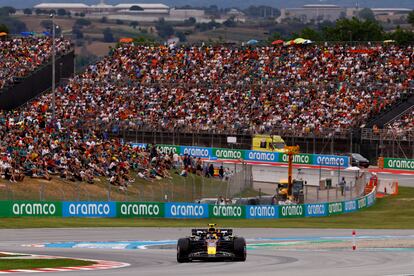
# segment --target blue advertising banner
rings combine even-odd
[[[338,167],[345,168],[349,167],[349,157],[344,156],[324,155],[314,155],[313,158],[314,158],[313,163],[314,165],[325,166]]]
[[[245,153],[245,160],[252,161],[272,162],[278,162],[279,158],[279,153],[277,152],[266,152],[258,151],[246,150]]]
[[[355,200],[351,200],[349,201],[345,201],[344,204],[344,211],[345,213],[352,212],[356,211],[357,209],[357,201]]]
[[[327,216],[327,204],[325,203],[318,203],[314,204],[305,204],[305,216],[308,217],[312,217]]]
[[[198,204],[178,203],[165,203],[165,217],[168,218],[208,218],[209,216],[209,209],[208,204]]]
[[[374,193],[370,193],[366,198],[367,203],[367,207],[368,207],[372,206],[375,202],[376,198],[376,194]]]
[[[136,147],[141,149],[146,148],[147,148],[147,144],[143,143],[133,143],[130,145],[134,148],[136,148]]]
[[[247,206],[246,207],[246,218],[251,219],[274,219],[279,217],[279,215],[278,206],[270,205],[249,205]]]
[[[193,147],[181,146],[180,149],[180,155],[184,155],[186,154],[190,156],[204,158],[208,158],[212,157],[212,148],[198,147]]]
[[[116,217],[116,202],[63,202],[62,211],[63,217]]]

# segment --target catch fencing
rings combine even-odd
[[[293,218],[304,217],[318,217],[335,215],[357,211],[371,206],[375,203],[376,197],[376,190],[374,189],[371,193],[358,199],[338,202],[308,204],[292,205],[215,205],[203,204],[170,202],[166,203],[154,202],[47,202],[21,201],[0,201],[0,217],[61,217],[65,218],[74,217],[99,218],[164,218],[187,219],[218,218],[261,219]]]

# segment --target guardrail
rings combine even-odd
[[[256,219],[268,219],[329,216],[357,211],[372,206],[376,200],[376,188],[367,195],[357,199],[340,202],[321,203],[292,205],[216,205],[189,203],[177,203],[171,202],[167,203],[153,202],[46,202],[24,201],[0,201],[0,217],[61,217],[65,218],[74,217],[101,218],[159,218],[182,219],[223,218]]]
[[[176,153],[180,155],[188,155],[197,158],[216,160],[242,160],[247,162],[276,163],[288,163],[288,157],[286,154],[277,152],[269,152],[249,150],[230,149],[220,148],[197,147],[193,146],[160,145],[156,147],[162,152],[167,154]],[[294,156],[293,164],[297,164],[341,168],[346,168],[350,166],[350,161],[348,156],[325,155],[317,154],[298,154]],[[132,146],[143,148],[147,148],[147,144],[132,143]]]

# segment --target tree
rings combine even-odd
[[[73,34],[75,39],[82,39],[84,36],[82,32],[80,27],[78,25],[74,25],[72,29],[72,34]]]
[[[14,14],[16,11],[13,7],[3,6],[5,7],[1,7],[0,10],[0,16],[9,16],[10,14]]]
[[[408,23],[412,24],[414,27],[414,10],[410,12],[407,19]]]
[[[396,41],[399,44],[409,44],[413,42],[414,40],[414,32],[412,31],[401,29],[399,25],[394,32],[387,34],[387,39],[391,39]]]
[[[10,33],[9,32],[9,30],[7,26],[3,24],[0,24],[0,32]]]
[[[323,35],[317,31],[311,28],[307,27],[301,31],[301,32],[299,36],[302,38],[307,39],[314,41],[322,41],[323,39]]]
[[[7,34],[8,33],[16,34],[27,30],[26,24],[19,20],[12,17],[7,16],[5,17],[0,17],[0,25],[5,25],[8,30]]]
[[[86,26],[87,26],[91,25],[91,21],[87,19],[81,18],[80,18],[75,21],[75,25],[77,25],[81,27]]]
[[[106,28],[105,30],[104,28],[103,34],[103,38],[104,42],[106,42],[111,43],[115,41],[115,38],[114,38],[112,30],[110,28]]]
[[[175,34],[179,39],[180,42],[186,42],[187,40],[186,36],[183,32],[179,31],[178,30]]]
[[[230,27],[228,28],[235,27],[237,26],[237,24],[235,21],[235,19],[236,18],[232,17],[223,22],[223,25],[226,27]]]
[[[116,24],[121,25],[125,24],[124,23],[124,21],[119,19],[117,19],[116,22]]]
[[[24,14],[27,15],[31,15],[32,13],[32,9],[28,8],[25,8],[23,11]]]
[[[377,20],[375,18],[375,16],[372,10],[368,8],[365,8],[360,11],[359,10],[358,16],[360,19],[373,21]]]
[[[78,15],[81,17],[85,17],[85,13],[82,12]]]
[[[187,26],[194,26],[196,23],[196,19],[194,17],[190,17],[190,18],[184,20],[184,25]]]
[[[67,13],[65,9],[58,9],[57,11],[57,15],[60,16],[65,16]]]
[[[107,17],[103,16],[100,20],[100,23],[107,23],[108,21]]]
[[[362,21],[354,17],[355,18],[349,19],[339,19],[334,26],[330,27],[325,27],[323,30],[323,34],[324,38],[328,41],[379,41],[383,40],[384,36],[384,32],[380,24],[376,21],[366,20],[367,21]]]
[[[132,21],[131,23],[130,21],[130,26],[134,29],[136,29],[139,24],[137,21]]]
[[[174,28],[162,18],[156,23],[155,27],[157,31],[159,36],[162,38],[167,38],[174,34]]]

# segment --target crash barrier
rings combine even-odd
[[[358,199],[341,202],[320,203],[293,205],[216,205],[189,203],[180,203],[170,202],[166,203],[154,202],[45,202],[23,201],[0,201],[0,217],[78,217],[101,218],[162,218],[185,219],[217,218],[268,219],[328,216],[352,212],[372,206],[375,202],[376,198],[376,190],[374,189],[371,193]]]
[[[288,155],[283,153],[275,152],[269,152],[249,150],[230,149],[187,146],[163,145],[157,145],[157,148],[162,152],[167,154],[176,153],[180,155],[188,155],[197,158],[216,160],[243,160],[247,162],[257,162],[269,164],[276,163],[288,163]],[[346,168],[350,166],[349,156],[324,155],[318,154],[298,154],[294,156],[293,163],[296,164],[300,164],[317,166],[341,168]],[[146,148],[148,144],[133,143],[132,146],[142,148]]]
[[[378,165],[380,169],[390,169],[401,170],[414,171],[414,159],[391,158],[389,158],[379,157],[378,161]]]

